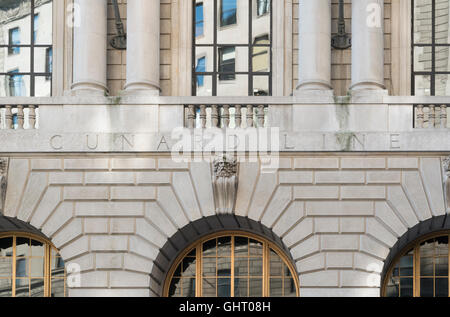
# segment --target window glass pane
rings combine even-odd
[[[217,85],[217,96],[248,96],[248,75],[235,75],[235,80],[219,80],[218,78]]]
[[[270,281],[270,296],[273,297],[279,297],[283,296],[283,279],[279,278],[271,278]]]
[[[0,239],[0,257],[5,257],[12,256],[13,252],[12,248],[13,244],[13,239],[11,238],[2,238],[4,239]]]
[[[261,257],[263,250],[263,246],[262,242],[251,239],[250,240],[250,255],[260,255]]]
[[[435,82],[436,88],[435,86],[437,96],[450,96],[450,74],[438,74],[440,75],[436,75]]]
[[[230,277],[231,275],[231,258],[218,258],[217,267],[217,276],[223,276]]]
[[[449,296],[448,289],[448,284],[449,282],[448,278],[438,278],[436,279],[435,280],[435,297],[447,297]]]
[[[270,72],[270,56],[269,52],[271,47],[265,46],[262,47],[258,46],[257,47],[253,47],[252,60],[253,73],[254,72]]]
[[[2,25],[3,34],[0,38],[0,44],[6,44],[10,45],[15,44],[27,45],[31,44],[31,21],[30,17],[31,11],[31,0],[10,0],[6,1],[0,1],[0,25]]]
[[[34,279],[30,280],[30,296],[33,297],[44,297],[44,279]]]
[[[249,40],[249,6],[247,0],[218,0],[220,13],[220,19],[217,31],[217,40],[219,44],[248,44]]]
[[[252,297],[262,297],[262,290],[263,292],[262,283],[262,279],[260,278],[253,278],[249,279],[249,296]]]
[[[256,96],[268,96],[269,94],[269,81],[270,77],[268,76],[253,76],[253,95]]]
[[[236,278],[234,284],[235,282],[235,288],[234,293],[235,297],[248,297],[248,279],[246,278]]]
[[[28,238],[18,238],[20,237],[16,238],[16,256],[19,257],[27,257],[31,255],[30,244],[30,239]]]
[[[249,264],[249,260],[247,257],[243,257],[241,258],[236,258],[235,261],[235,275],[238,276],[248,276],[249,274],[248,270]]]
[[[196,7],[194,19],[195,27],[195,44],[213,44],[214,40],[214,0],[196,0]]]
[[[413,278],[401,278],[400,281],[400,297],[412,297],[413,295]]]
[[[236,52],[235,47],[223,47],[218,49],[219,51],[218,55],[219,57],[218,62],[219,60],[218,72],[219,70],[219,80],[223,81],[230,80],[234,80],[236,76],[233,72],[236,72]]]
[[[12,275],[12,257],[0,257],[0,278],[9,277],[13,276]]]
[[[28,279],[16,279],[16,287],[15,292],[16,297],[29,297],[30,291],[29,293],[30,284],[30,280]]]
[[[434,274],[434,264],[433,257],[429,257],[425,258],[421,257],[420,264],[420,274],[421,276],[425,276],[432,277]]]
[[[220,24],[221,26],[225,26],[235,24],[237,23],[237,0],[220,0],[221,13],[220,17]]]
[[[296,289],[294,280],[291,278],[289,279],[284,279],[284,287],[283,296],[288,297],[292,297],[296,296]]]
[[[34,257],[30,259],[30,273],[31,277],[35,278],[38,277],[44,277],[44,258],[37,258]]]
[[[195,297],[195,285],[196,281],[195,278],[186,278],[188,279],[183,279],[182,288],[183,297]]]
[[[182,295],[181,285],[182,283],[180,278],[172,278],[171,284],[169,290],[169,296],[172,297],[181,297]]]
[[[196,4],[195,19],[195,35],[196,37],[200,36],[204,34],[204,18],[203,3],[198,3]]]
[[[0,297],[11,297],[12,295],[12,280],[10,279],[0,279]]]
[[[202,262],[203,267],[202,274],[203,272],[203,276],[216,276],[216,261],[217,261],[215,257],[213,258],[207,257],[203,257]]]
[[[431,76],[427,75],[416,75],[415,78],[415,96],[430,96],[431,94]]]
[[[16,54],[3,54],[4,58],[2,63],[0,65],[0,73],[26,73],[30,72],[30,53],[31,51],[29,47],[20,47],[20,51]],[[0,48],[0,55],[2,51],[5,53],[8,51],[8,48]],[[12,49],[16,49],[13,46]]]
[[[64,279],[52,279],[51,282],[51,297],[64,297],[65,295],[65,286]]]
[[[220,237],[222,238],[218,238],[218,253],[217,251],[218,256],[231,256],[231,237]]]
[[[419,47],[414,47],[414,71],[417,72],[432,71],[432,48],[431,46],[427,46],[421,47],[423,46]]]
[[[204,243],[203,246],[203,256],[216,256],[217,254],[217,247],[216,249],[217,243],[217,239],[213,239],[209,241]]]
[[[432,278],[421,278],[420,281],[420,296],[423,297],[433,297],[434,295],[434,279]]]
[[[262,276],[263,270],[263,258],[258,257],[254,258],[252,256],[249,260],[249,276]]]
[[[218,278],[217,281],[217,285],[218,287],[217,292],[217,296],[220,297],[230,297],[231,295],[231,278]]]
[[[248,249],[249,239],[244,237],[236,237],[235,240],[235,256],[247,256],[248,254]]]
[[[196,271],[196,258],[191,257],[187,257],[183,260],[182,264],[183,270],[182,277],[195,277]]]
[[[257,0],[257,15],[260,16],[261,16],[265,14],[270,12],[270,5],[271,1],[269,0]]]
[[[194,81],[196,88],[196,96],[211,96],[213,95],[212,84],[212,76],[206,75],[197,75],[194,77]],[[202,86],[199,85],[202,84]]]
[[[441,44],[450,44],[450,21],[449,17],[450,7],[449,1],[440,1],[436,1],[435,16],[435,25],[436,39],[436,43]]]
[[[210,278],[206,279],[204,278],[202,282],[202,293],[203,297],[216,297],[216,289],[217,281],[214,277],[214,279]]]
[[[449,54],[450,46],[440,47],[442,46],[436,46],[436,53],[435,57],[436,69],[437,72],[450,72],[450,56]]]
[[[415,44],[430,44],[432,41],[432,0],[414,0],[414,30],[413,39]]]
[[[438,276],[448,276],[448,257],[437,257],[439,258],[435,258],[435,275]]]

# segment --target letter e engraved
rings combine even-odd
[[[390,149],[399,149],[401,148],[400,143],[400,134],[391,134],[390,137]]]

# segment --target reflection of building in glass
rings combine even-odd
[[[52,49],[52,0],[10,0],[4,1],[0,4],[0,96],[51,96]]]
[[[413,37],[414,51],[414,62],[413,89],[416,95],[426,96],[435,95],[442,96],[450,94],[450,16],[450,4],[448,0],[414,0],[414,30]]]
[[[194,87],[194,94],[207,96],[216,95],[236,95],[240,96],[253,95],[271,95],[271,17],[270,10],[272,1],[240,0],[197,0],[194,20],[195,26],[195,39],[194,56],[195,60]]]

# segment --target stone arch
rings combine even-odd
[[[419,223],[415,226],[407,231],[397,242],[390,250],[389,254],[386,259],[384,263],[383,269],[381,275],[381,286],[380,291],[383,291],[384,282],[391,267],[395,262],[399,256],[405,252],[420,239],[426,236],[436,234],[440,232],[450,231],[450,219],[447,214],[440,216],[431,218],[425,221]]]
[[[245,217],[228,214],[205,217],[190,223],[175,233],[166,243],[160,251],[153,264],[152,271],[150,275],[151,279],[150,289],[157,295],[162,296],[163,286],[165,280],[170,269],[174,264],[179,255],[195,242],[207,236],[224,231],[238,231],[244,233],[254,234],[262,237],[275,244],[287,256],[292,265],[295,263],[289,250],[280,238],[270,229],[261,223]]]

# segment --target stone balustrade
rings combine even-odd
[[[24,105],[20,104],[16,105],[8,105],[10,104],[2,105],[0,103],[0,129],[10,130],[12,129],[17,130],[21,130],[26,129],[33,130],[38,128],[38,106],[34,105]]]
[[[450,105],[444,104],[420,104],[415,106],[415,128],[420,129],[445,129],[449,128],[448,113],[449,108],[450,110]]]
[[[185,120],[187,128],[242,128],[265,127],[267,123],[268,109],[268,105],[260,104],[254,104],[242,105],[238,104],[234,105],[222,105],[214,104],[212,105],[186,105],[185,108],[186,116]]]

